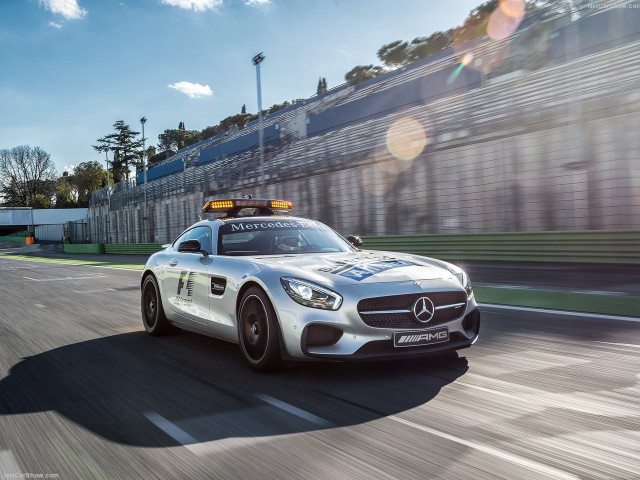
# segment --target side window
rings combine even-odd
[[[179,244],[184,241],[187,240],[188,235],[191,233],[191,230],[187,230],[189,231],[184,232],[176,239],[172,245],[172,248],[177,251]]]
[[[197,240],[200,242],[202,249],[206,250],[209,253],[213,252],[211,247],[212,243],[211,239],[212,237],[211,229],[205,226],[202,226],[191,229],[188,233],[187,237],[183,240]]]

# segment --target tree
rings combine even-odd
[[[158,141],[159,141],[157,149],[160,151],[164,151],[169,150],[176,151],[191,145],[200,141],[200,132],[196,130],[185,130],[183,122],[180,122],[178,129],[167,129],[162,133],[158,135]]]
[[[91,192],[107,186],[107,173],[102,167],[100,163],[96,161],[81,162],[74,170],[71,182],[77,192],[78,205],[81,207],[88,207],[91,197]]]
[[[67,172],[64,172],[63,176],[58,178],[56,182],[55,195],[55,208],[74,208],[78,207],[78,203],[76,199],[77,193],[69,180],[73,176],[69,176]]]
[[[49,154],[40,147],[31,147],[23,144],[10,150],[6,149],[0,150],[0,194],[3,198],[3,205],[8,206],[44,206],[49,198],[49,206],[55,190],[55,167]]]
[[[382,46],[377,53],[378,58],[388,67],[393,69],[405,65],[409,62],[409,47],[408,43],[398,40]]]
[[[387,71],[379,66],[368,65],[364,66],[357,66],[348,72],[345,76],[346,81],[351,85],[355,85],[383,74]]]
[[[52,204],[51,199],[51,195],[37,194],[33,198],[30,202],[29,206],[35,209],[50,209]]]
[[[490,16],[498,7],[498,0],[490,0],[479,5],[471,11],[463,23],[463,25],[455,29],[455,43],[459,45],[474,39],[482,37],[487,34],[487,26]]]
[[[114,179],[116,183],[129,178],[129,172],[132,165],[139,169],[142,165],[142,139],[137,139],[139,132],[133,131],[124,121],[120,120],[113,124],[115,132],[107,135],[97,140],[98,144],[93,146],[96,151],[103,152],[111,150],[114,154],[112,164],[112,170],[114,174]]]
[[[318,96],[320,94],[326,93],[327,89],[327,85],[326,78],[322,77],[320,78],[319,79],[317,88],[317,92]]]
[[[157,150],[155,146],[151,145],[146,148],[145,155],[147,159],[147,164],[151,163],[150,162],[150,159],[154,157],[157,153]]]
[[[414,62],[436,54],[449,48],[451,48],[452,44],[453,29],[442,32],[436,32],[427,37],[418,37],[413,39],[408,46],[407,51],[408,62]]]

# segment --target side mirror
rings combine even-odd
[[[363,243],[363,242],[360,237],[354,235],[350,235],[347,239],[352,245],[356,247],[360,247]]]
[[[181,242],[178,246],[178,252],[191,253],[200,253],[202,250],[200,242],[197,240],[188,240]]]

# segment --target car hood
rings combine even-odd
[[[283,275],[288,275],[329,285],[359,285],[377,283],[402,282],[418,280],[449,279],[453,277],[453,267],[444,262],[414,255],[380,251],[359,251],[355,252],[327,253],[296,255],[286,255],[263,257],[256,257],[252,259],[259,268],[266,268],[276,270]]]

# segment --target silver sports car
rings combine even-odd
[[[144,327],[150,335],[161,335],[185,329],[238,343],[248,364],[256,370],[274,369],[285,360],[325,359],[332,360],[366,359],[429,354],[468,347],[476,341],[479,333],[480,316],[468,276],[457,266],[438,260],[414,255],[357,249],[363,241],[352,235],[347,240],[321,222],[286,215],[293,207],[290,201],[248,199],[212,200],[202,210],[223,216],[198,222],[186,230],[171,244],[149,258],[141,278],[141,304]]]

